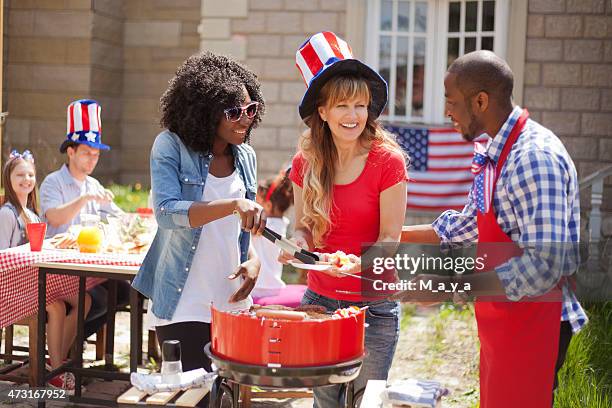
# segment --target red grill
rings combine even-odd
[[[306,367],[331,365],[362,358],[364,351],[365,327],[365,315],[364,311],[352,316],[338,319],[290,321],[273,318],[257,318],[244,314],[220,311],[212,307],[211,342],[213,354],[223,359],[240,363],[276,367]]]

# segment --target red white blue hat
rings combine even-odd
[[[110,150],[110,146],[101,143],[101,108],[96,101],[88,99],[83,99],[72,102],[67,109],[67,138],[62,144],[60,148],[60,153],[65,153],[69,143],[74,142],[87,145],[94,148],[104,150]]]
[[[353,57],[350,46],[333,32],[321,32],[314,35],[301,45],[296,54],[296,64],[308,88],[305,93],[299,107],[299,114],[303,120],[316,111],[316,101],[318,93],[323,86],[333,75],[346,74],[359,76],[366,80],[369,85],[371,96],[371,102],[369,108],[370,114],[376,118],[381,114],[387,102],[387,83],[376,71]]]

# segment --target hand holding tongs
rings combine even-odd
[[[301,248],[291,241],[272,230],[267,227],[265,227],[262,235],[273,243],[282,250],[288,253],[305,264],[314,264],[320,260],[319,255]],[[232,212],[239,217],[241,216],[237,211]]]

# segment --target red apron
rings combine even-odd
[[[475,311],[481,345],[480,356],[480,408],[550,408],[552,404],[552,394],[555,364],[557,359],[561,312],[561,301],[538,302],[537,298],[527,301],[513,302],[509,301],[495,302],[476,300]],[[482,214],[479,210],[477,215],[479,252],[481,248],[480,243],[512,243],[511,239],[498,225],[492,197],[488,213]],[[514,126],[504,146],[496,167],[496,183],[510,150],[517,139],[528,118],[528,113],[525,109],[522,115]],[[489,271],[522,251],[516,245],[514,253],[497,254],[486,258],[484,271]]]

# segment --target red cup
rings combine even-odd
[[[41,251],[46,232],[46,223],[27,223],[27,231],[29,239],[31,251]]]

